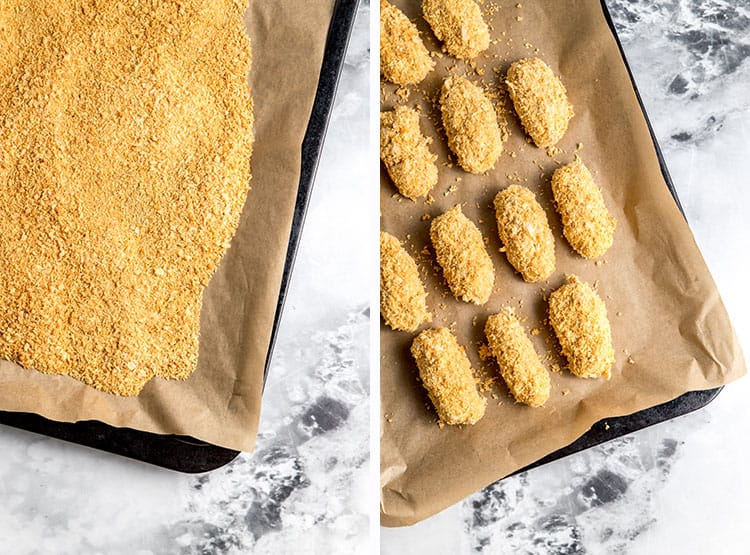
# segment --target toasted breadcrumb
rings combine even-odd
[[[607,315],[605,303],[590,286],[573,275],[568,277],[568,282],[552,293],[549,298],[549,321],[558,339],[562,349],[562,354],[566,357],[570,371],[575,375],[582,378],[597,378],[603,376],[609,380],[611,367],[614,363],[614,352],[612,344],[610,324]]]
[[[380,7],[380,72],[386,80],[399,85],[409,85],[421,82],[434,67],[435,63],[430,56],[428,51],[419,35],[417,28],[401,11],[386,0],[381,0]]]
[[[414,340],[411,347],[411,352],[416,362],[422,382],[435,408],[441,422],[452,425],[463,424],[474,424],[481,419],[485,412],[487,401],[478,391],[474,371],[464,349],[458,342],[453,334],[446,328],[423,330]]]
[[[416,110],[403,106],[398,106],[394,111],[381,112],[380,145],[380,156],[392,180],[402,195],[413,200],[419,197],[426,196],[438,182],[438,171],[435,162],[437,158],[429,149],[429,140],[421,132],[419,124],[419,115]]]
[[[468,172],[479,174],[493,168],[503,149],[502,137],[495,110],[491,102],[480,88],[464,78],[453,76],[445,80],[441,88],[440,103],[443,124],[448,140],[449,147],[454,153],[460,166]]]
[[[246,80],[252,56],[243,21],[247,1],[230,0],[169,2],[160,0],[31,2],[26,0],[4,0],[0,5],[0,294],[0,357],[49,374],[64,374],[108,393],[136,395],[153,376],[185,380],[195,369],[198,356],[199,318],[204,290],[235,233],[250,186],[253,111]]]
[[[451,290],[456,298],[479,305],[486,303],[491,295],[494,284],[494,269],[480,231],[472,221],[463,214],[460,205],[456,206],[433,220],[430,229],[430,235],[437,261],[441,268]]]
[[[549,373],[542,364],[527,334],[512,309],[507,308],[498,314],[491,315],[486,322],[485,331],[490,348],[497,361],[502,376],[514,398],[519,402],[532,407],[542,406],[550,396],[551,386],[551,381]]]
[[[525,130],[539,148],[544,148],[552,146],[562,139],[574,114],[572,106],[568,100],[565,87],[545,62],[538,58],[525,58],[512,64],[507,72],[506,84],[516,112]]]
[[[490,43],[489,29],[483,18],[479,5],[473,0],[423,0],[422,4],[423,16],[431,27],[435,35],[443,44],[447,52],[453,56],[463,59],[472,59],[488,48]]]
[[[613,243],[616,222],[607,209],[601,191],[594,181],[590,172],[578,157],[574,162],[557,169],[552,176],[552,191],[563,226],[563,233],[572,248],[585,258],[596,258],[604,255]]]
[[[500,239],[505,247],[508,260],[527,282],[537,282],[546,280],[555,271],[555,253],[554,238],[543,209],[536,200],[534,193],[524,186],[511,185],[496,195],[494,202]]]
[[[420,278],[416,263],[401,245],[397,238],[385,232],[380,232],[380,302],[381,312],[386,324],[395,330],[413,332],[423,323],[431,319],[426,304],[427,294]]]

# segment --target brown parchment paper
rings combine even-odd
[[[513,403],[501,379],[486,393],[490,402],[485,416],[475,427],[439,427],[408,350],[415,334],[391,331],[381,323],[381,522],[387,526],[408,525],[432,515],[485,486],[574,441],[600,419],[629,414],[672,399],[689,390],[708,389],[731,381],[746,373],[742,354],[719,295],[690,231],[667,188],[644,117],[599,0],[535,0],[516,7],[517,1],[487,2],[482,7],[493,28],[491,49],[475,61],[481,76],[468,65],[444,54],[434,72],[403,101],[386,85],[381,96],[383,110],[400,103],[423,108],[422,130],[434,139],[440,175],[432,203],[399,198],[383,170],[381,174],[381,227],[403,240],[424,273],[433,327],[455,325],[455,331],[476,369],[485,375],[498,375],[494,360],[481,361],[478,352],[486,317],[507,305],[514,306],[528,328],[541,330],[531,338],[549,369],[554,364],[564,367],[554,335],[544,322],[547,307],[545,295],[563,283],[565,273],[574,273],[597,287],[608,308],[617,360],[610,380],[580,380],[564,370],[552,373],[552,396],[543,408],[533,409]],[[508,101],[506,118],[510,135],[497,166],[485,176],[475,176],[446,165],[454,161],[438,128],[439,113],[424,97],[436,98],[443,76],[460,73],[496,92],[510,62],[533,55],[543,58],[563,80],[576,113],[555,157],[527,142]],[[429,221],[420,220],[424,214],[434,217],[458,203],[483,232],[496,270],[496,287],[490,301],[482,308],[455,300],[434,265],[429,240]],[[560,220],[551,203],[550,176],[555,167],[572,161],[579,142],[584,146],[577,152],[592,171],[618,224],[614,245],[598,265],[575,254],[562,237]],[[501,253],[492,204],[495,193],[515,181],[532,188],[546,210],[556,241],[557,270],[546,284],[525,284]],[[418,0],[393,1],[417,24],[430,50],[438,50],[436,41],[421,16]]]
[[[67,377],[46,375],[0,360],[0,410],[36,413],[57,421],[97,420],[116,426],[164,434],[184,434],[227,448],[249,451],[254,447],[260,410],[264,367],[286,254],[301,166],[301,147],[316,91],[325,43],[334,1],[252,0],[245,19],[253,50],[249,81],[254,102],[255,128],[252,186],[236,236],[205,292],[201,318],[201,338],[197,371],[185,382],[153,379],[138,397],[124,398],[102,393]]]

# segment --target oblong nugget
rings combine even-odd
[[[438,170],[435,162],[437,158],[429,149],[429,140],[421,132],[419,124],[419,115],[415,110],[399,105],[395,110],[382,112],[380,118],[380,156],[394,184],[403,196],[412,199],[427,195],[438,181]]]
[[[490,39],[489,29],[482,16],[481,10],[477,3],[472,0],[423,0],[422,5],[424,19],[428,22],[437,38],[443,43],[447,52],[455,57],[463,59],[471,59],[489,47]]]
[[[416,263],[401,245],[397,238],[387,232],[380,232],[380,304],[381,312],[386,324],[395,330],[412,332],[420,325],[431,318],[426,305],[426,298],[427,294],[419,275]]]
[[[480,305],[488,301],[494,285],[494,269],[480,231],[473,222],[462,213],[461,206],[457,205],[432,221],[430,235],[436,258],[454,296],[465,301]]]
[[[409,20],[405,14],[385,0],[381,0],[380,7],[380,72],[386,80],[399,85],[409,85],[421,82],[434,67],[434,63],[418,32],[416,26]]]
[[[555,332],[572,373],[581,378],[597,378],[603,376],[609,380],[611,367],[615,360],[611,337],[611,330],[604,303],[594,290],[586,283],[581,281],[575,276],[568,276],[568,282],[552,293],[549,298],[549,321]]]
[[[420,377],[441,421],[447,424],[475,424],[484,414],[487,402],[478,392],[473,369],[467,355],[454,336],[447,328],[437,328],[422,331],[413,341],[411,351],[419,370]]]
[[[555,270],[555,247],[553,234],[549,226],[545,212],[536,200],[534,193],[524,186],[511,185],[496,195],[494,202],[498,227],[498,234],[505,248],[507,259],[516,270],[520,272],[526,282],[536,282],[546,280]]]
[[[542,406],[550,396],[551,382],[549,373],[542,364],[529,338],[520,322],[511,309],[506,308],[501,313],[489,316],[485,326],[485,333],[491,350],[498,363],[501,374],[511,393],[517,401],[532,407]]]
[[[506,76],[506,84],[516,112],[525,130],[538,147],[547,147],[555,145],[565,134],[569,121],[574,115],[572,106],[568,100],[565,87],[545,62],[538,58],[528,58],[517,61],[510,66]]]
[[[563,226],[563,234],[573,249],[587,259],[601,257],[613,244],[616,222],[607,209],[601,191],[594,181],[590,172],[579,158],[575,161],[556,170],[552,178],[552,191]]]
[[[442,85],[440,101],[442,120],[450,148],[456,156],[459,165],[468,172],[479,174],[493,168],[503,149],[502,138],[494,107],[481,88],[462,77],[453,76],[446,79]]]

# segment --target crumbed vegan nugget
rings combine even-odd
[[[430,229],[430,236],[437,260],[452,292],[456,298],[479,305],[484,304],[489,300],[494,284],[494,269],[480,231],[472,221],[463,214],[460,205],[456,206],[433,220]]]
[[[550,396],[551,382],[549,373],[542,364],[534,348],[532,343],[512,309],[506,308],[502,312],[489,316],[485,326],[485,332],[491,352],[496,359],[502,376],[511,393],[517,401],[532,407],[542,406]]]
[[[423,16],[431,27],[435,35],[444,45],[447,52],[453,56],[463,59],[471,59],[489,47],[490,39],[489,29],[482,16],[481,9],[474,0],[423,0],[422,4]]]
[[[449,146],[456,156],[459,164],[466,171],[477,174],[483,173],[493,168],[503,149],[502,138],[496,112],[491,102],[480,88],[463,77],[451,76],[444,81],[441,91],[440,104],[443,124],[447,137]]]
[[[464,424],[474,424],[481,419],[485,412],[487,401],[479,394],[473,369],[464,349],[459,344],[454,335],[447,328],[426,329],[413,340],[411,352],[416,362],[422,382],[432,402],[441,421],[449,425]]]
[[[416,26],[409,20],[405,14],[385,0],[381,0],[380,7],[380,72],[386,80],[399,85],[409,85],[421,82],[433,68],[435,64],[418,33]]]
[[[429,149],[430,140],[421,133],[419,122],[419,115],[416,110],[399,105],[395,110],[382,112],[380,118],[380,156],[394,184],[403,196],[412,199],[427,195],[438,181],[438,170],[435,162],[437,158]]]
[[[511,64],[506,76],[506,84],[516,112],[525,130],[539,148],[552,146],[562,139],[567,129],[569,121],[574,115],[573,107],[568,100],[565,87],[547,64],[539,58],[526,58]]]
[[[545,212],[536,200],[534,193],[524,186],[511,185],[496,195],[494,202],[499,236],[505,248],[507,259],[516,270],[520,272],[526,282],[536,282],[546,280],[555,270],[555,247],[553,234],[549,226]]]
[[[590,172],[578,157],[574,162],[557,169],[552,176],[552,191],[563,226],[563,233],[572,248],[585,258],[596,258],[602,256],[613,244],[616,222],[607,209],[601,191],[594,181]]]
[[[604,302],[590,286],[575,276],[568,276],[568,282],[552,293],[549,298],[549,321],[554,330],[562,349],[562,354],[566,357],[570,371],[575,375],[582,378],[597,378],[603,376],[609,380],[611,367],[615,361],[611,337],[611,330]]]
[[[380,232],[380,302],[381,312],[386,324],[395,330],[411,332],[415,331],[419,325],[431,319],[426,304],[426,298],[427,294],[419,275],[416,263],[401,245],[397,238],[387,232]]]

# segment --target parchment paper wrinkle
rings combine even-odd
[[[245,17],[246,26],[253,50],[253,63],[249,82],[254,99],[255,131],[252,186],[235,238],[203,296],[198,368],[186,382],[152,380],[138,397],[126,398],[105,394],[66,377],[42,375],[0,360],[0,410],[37,413],[49,419],[66,422],[98,420],[117,427],[126,427],[162,434],[184,434],[227,448],[250,451],[254,448],[261,403],[263,372],[279,291],[299,181],[302,142],[312,109],[334,0],[296,2],[292,0],[252,1]]]
[[[716,287],[686,223],[666,185],[642,111],[599,0],[541,0],[523,3],[520,9],[503,5],[495,14],[485,14],[496,42],[475,60],[482,76],[464,63],[444,54],[433,72],[403,100],[389,84],[380,109],[392,109],[397,104],[423,108],[422,131],[434,140],[431,147],[438,156],[439,178],[431,203],[398,201],[386,175],[381,175],[381,228],[404,241],[406,249],[417,261],[428,292],[428,307],[435,316],[430,326],[446,326],[455,321],[455,333],[475,366],[486,378],[499,375],[494,360],[481,361],[479,354],[486,317],[512,305],[528,330],[539,329],[532,341],[552,375],[552,393],[544,407],[533,409],[513,402],[500,378],[486,392],[489,402],[485,417],[473,427],[439,427],[417,380],[408,347],[414,335],[381,328],[381,487],[381,523],[387,526],[409,525],[436,513],[485,486],[576,440],[600,419],[629,414],[673,399],[688,391],[713,388],[730,382],[746,373],[743,356]],[[565,282],[565,274],[574,274],[593,285],[607,305],[616,357],[611,380],[581,380],[568,372],[552,331],[544,323],[547,310],[545,296]],[[439,129],[439,111],[424,98],[436,99],[443,79],[450,74],[464,75],[493,94],[511,132],[499,161],[487,175],[472,175],[458,168]],[[454,300],[431,256],[422,252],[429,244],[429,220],[458,203],[483,232],[496,272],[496,284],[488,304],[478,307]],[[542,58],[563,81],[576,114],[553,156],[529,143],[507,99],[503,110],[500,85],[511,62],[533,55]],[[576,255],[562,236],[560,220],[552,205],[550,180],[553,170],[572,161],[577,153],[587,163],[617,224],[613,245],[599,264]],[[497,233],[492,202],[496,193],[514,182],[531,188],[544,209],[555,237],[557,269],[547,282],[527,285],[507,262]],[[416,23],[432,53],[440,48],[421,17],[419,0],[393,0]]]

